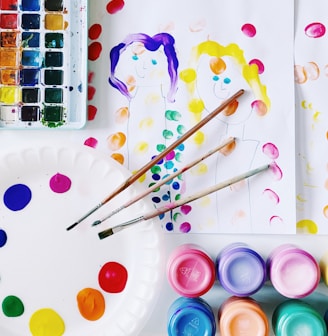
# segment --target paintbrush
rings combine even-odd
[[[131,225],[144,221],[148,220],[172,210],[183,205],[191,202],[200,198],[227,187],[233,184],[243,180],[260,173],[270,168],[271,164],[267,164],[249,171],[240,175],[234,177],[223,182],[219,183],[193,195],[187,197],[170,203],[162,207],[156,209],[133,219],[110,228],[100,232],[98,235],[101,240],[112,235]]]
[[[95,221],[91,226],[96,226],[100,224],[114,215],[127,208],[148,195],[165,184],[169,182],[174,178],[184,173],[193,167],[197,164],[206,159],[215,153],[219,151],[225,147],[231,144],[235,141],[235,137],[230,137],[225,141],[221,144],[208,152],[204,155],[188,164],[160,181],[156,183],[121,206],[114,210],[109,214],[100,220]]]
[[[151,168],[168,154],[177,147],[208,122],[221,112],[245,92],[243,89],[241,89],[225,101],[217,108],[209,114],[203,119],[185,133],[178,139],[169,146],[162,152],[155,157],[136,172],[132,175],[120,185],[110,194],[98,204],[93,208],[87,212],[87,213],[66,229],[66,230],[70,230],[76,226],[104,205],[134,183]]]

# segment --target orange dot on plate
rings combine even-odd
[[[105,311],[105,300],[103,294],[98,290],[91,288],[84,288],[78,293],[76,297],[79,311],[82,316],[86,319],[91,321],[95,321],[101,318]]]

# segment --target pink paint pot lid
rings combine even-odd
[[[227,300],[220,308],[218,317],[219,323],[220,335],[223,336],[248,335],[255,336],[269,336],[269,323],[266,315],[262,309],[257,303],[257,302],[249,298],[242,298],[232,297]]]
[[[213,260],[209,257],[207,253],[193,246],[187,244],[182,246],[181,246],[172,253],[168,261],[167,272],[167,277],[170,284],[175,291],[179,294],[186,297],[198,297],[209,291],[213,286],[215,279],[215,269]]]
[[[312,293],[318,286],[320,279],[320,269],[318,263],[312,255],[305,251],[296,247],[288,247],[284,249],[281,248],[274,252],[268,260],[269,270],[269,276],[272,284],[279,293],[289,298],[302,298]]]

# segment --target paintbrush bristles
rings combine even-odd
[[[94,208],[68,228],[67,230],[74,227],[89,216],[92,213],[99,209],[100,207],[108,202],[130,186],[135,182],[150,169],[157,163],[173,150],[181,144],[202,127],[221,112],[239,97],[244,94],[245,90],[241,89],[222,103],[221,105],[209,114],[203,119],[185,133],[178,139],[169,146],[136,172],[136,173],[132,175],[120,185],[110,194],[106,198],[102,200],[100,204]]]

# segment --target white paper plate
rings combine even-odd
[[[129,208],[97,227],[90,227],[93,221],[100,218],[138,192],[138,186],[133,186],[104,206],[74,229],[67,232],[66,228],[105,198],[112,190],[129,176],[129,172],[116,162],[88,147],[68,147],[64,145],[52,146],[45,145],[24,148],[14,151],[3,152],[0,156],[0,191],[1,195],[0,214],[0,229],[7,233],[7,242],[0,250],[0,303],[10,294],[19,297],[24,305],[24,313],[18,317],[8,317],[0,310],[0,334],[8,336],[30,335],[29,322],[33,313],[42,308],[50,308],[59,314],[65,324],[65,336],[92,336],[102,335],[118,336],[137,335],[145,324],[155,304],[162,280],[162,248],[161,229],[157,220],[144,222],[102,240],[98,239],[98,233],[106,228],[122,221],[130,219],[152,208],[150,203],[142,201]],[[98,274],[102,266],[108,261],[114,261],[123,265],[128,271],[128,279],[125,289],[117,294],[107,293],[101,289],[98,280]],[[76,297],[79,291],[89,287],[99,290],[105,298],[106,308],[104,315],[98,320],[91,322],[82,317],[78,309]],[[17,184],[25,184],[32,193],[31,201],[22,210],[14,211],[8,208],[4,200],[4,196],[9,187]],[[55,193],[49,186],[50,178],[58,173],[68,176],[72,183],[70,189],[63,193]]]

